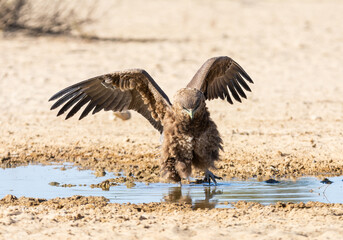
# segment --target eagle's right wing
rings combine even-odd
[[[108,111],[110,110],[114,111],[133,110],[138,112],[142,115],[161,133],[163,132],[162,120],[166,111],[171,105],[167,95],[163,91],[146,71],[139,69],[120,71],[95,77],[78,83],[68,87],[54,94],[48,101],[59,99],[52,105],[51,110],[63,105],[56,116],[59,116],[71,108],[65,119],[72,117],[75,113],[79,111],[81,107],[88,103],[86,107],[83,111],[79,119],[85,118],[92,110],[94,114],[102,110]]]

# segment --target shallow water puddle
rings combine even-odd
[[[108,173],[102,177],[96,177],[93,170],[80,170],[68,164],[59,166],[53,165],[44,166],[38,165],[23,166],[12,168],[0,169],[0,199],[9,193],[18,197],[25,196],[25,197],[44,198],[49,199],[59,197],[69,197],[74,195],[93,196],[103,196],[116,203],[142,203],[168,201],[166,202],[192,203],[195,208],[199,208],[230,207],[229,202],[235,202],[241,200],[259,202],[263,204],[268,204],[280,201],[285,202],[299,202],[318,201],[328,203],[343,203],[343,176],[328,178],[334,183],[330,184],[324,184],[315,178],[301,178],[296,181],[289,180],[276,183],[259,182],[254,180],[246,181],[241,181],[219,182],[217,186],[209,186],[206,184],[188,184],[181,187],[177,184],[155,183],[147,184],[138,182],[131,188],[127,188],[125,184],[110,187],[109,191],[104,191],[100,188],[91,188],[90,185],[100,183],[105,180],[111,178],[115,178],[114,173]],[[71,187],[63,187],[63,184],[70,184]]]

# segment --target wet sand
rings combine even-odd
[[[94,41],[63,37],[28,37],[20,34],[0,37],[0,101],[0,163],[3,168],[34,162],[48,164],[67,161],[86,168],[136,174],[143,169],[144,175],[139,181],[154,182],[161,181],[158,176],[159,134],[139,114],[133,113],[130,121],[110,120],[108,112],[102,112],[79,121],[75,118],[64,122],[63,116],[56,118],[57,111],[48,111],[52,104],[47,101],[58,90],[82,80],[108,72],[131,68],[142,68],[149,72],[171,99],[178,88],[185,86],[205,60],[213,56],[228,55],[242,65],[255,82],[247,100],[231,105],[219,100],[208,103],[212,118],[217,124],[224,141],[224,151],[215,173],[227,179],[233,178],[244,179],[255,177],[262,180],[273,178],[294,178],[302,176],[331,176],[343,174],[343,69],[340,65],[343,61],[343,4],[338,0],[321,1],[289,1],[200,1],[176,1],[172,4],[166,1],[132,2],[119,2],[109,10],[107,17],[84,30],[104,38],[115,37],[115,41]],[[101,239],[116,237],[138,239],[155,237],[176,239],[191,238],[231,238],[316,239],[338,239],[342,237],[342,205],[315,203],[290,207],[250,205],[242,202],[244,207],[222,210],[190,210],[188,206],[161,203],[147,205],[148,211],[136,211],[137,206],[108,204],[103,199],[89,199],[95,207],[91,209],[80,199],[73,205],[73,199],[60,200],[62,208],[55,207],[50,201],[30,205],[16,200],[0,200],[0,238],[75,238],[79,237]]]

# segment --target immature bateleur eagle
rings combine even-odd
[[[206,101],[218,98],[225,99],[233,105],[233,98],[240,102],[246,95],[243,90],[251,91],[246,82],[254,83],[241,66],[229,57],[224,56],[211,58],[205,62],[185,88],[180,89],[175,95],[173,105],[168,97],[146,71],[139,69],[120,71],[99,76],[77,83],[60,91],[51,97],[49,101],[58,99],[50,109],[54,109],[63,104],[57,115],[57,117],[71,108],[65,119],[72,117],[83,106],[88,103],[79,119],[83,118],[91,112],[96,113],[102,110],[119,112],[129,110],[135,110],[145,117],[163,136],[161,159],[161,175],[169,181],[180,182],[182,178],[187,178],[191,175],[192,167],[205,171],[205,181],[216,183],[217,177],[208,170],[214,167],[214,162],[219,159],[219,150],[223,150],[222,145],[222,140],[215,124],[210,117],[210,114],[206,106]]]

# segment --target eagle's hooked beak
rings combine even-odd
[[[187,108],[184,109],[190,117],[192,120],[194,116],[194,112],[196,112],[192,109],[185,109]]]
[[[197,108],[193,109],[188,109],[184,107],[183,110],[189,115],[191,120],[194,118],[194,115],[197,110]]]
[[[188,111],[188,113],[191,119],[193,119],[194,113],[193,109],[192,109]]]

